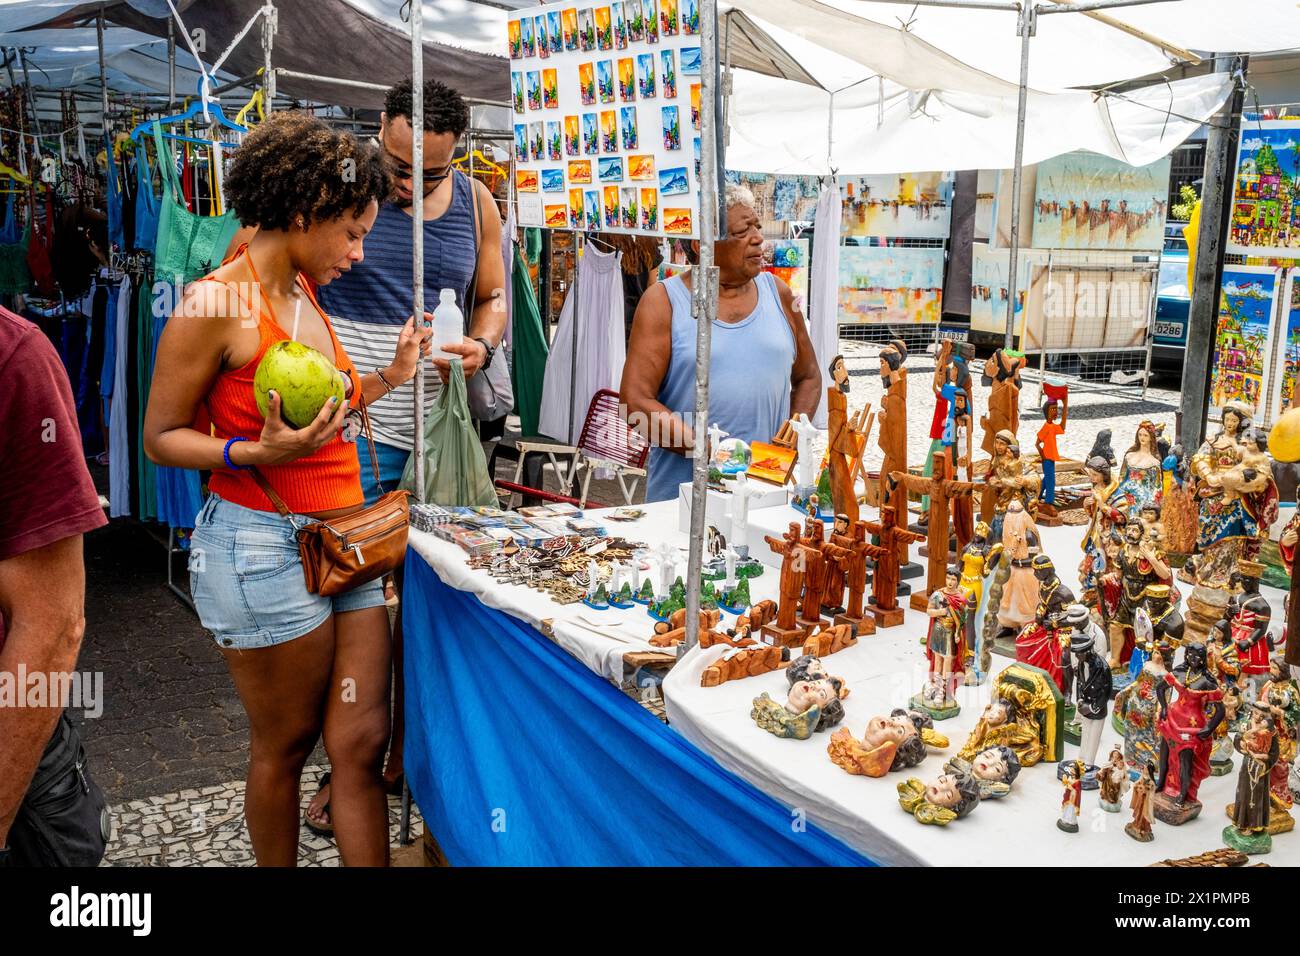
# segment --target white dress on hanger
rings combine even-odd
[[[822,187],[815,215],[816,235],[820,241],[815,241],[811,266],[809,300],[810,336],[823,381],[822,399],[812,420],[818,428],[825,429],[827,425],[827,404],[824,391],[834,383],[827,366],[839,350],[838,313],[840,238],[842,204],[838,184],[831,178]]]
[[[579,261],[577,283],[570,289],[562,310],[547,361],[539,417],[539,431],[542,435],[571,444],[577,442],[592,396],[602,388],[619,389],[626,354],[621,253],[601,251],[588,243]],[[578,292],[580,314],[577,318],[576,374],[571,400],[570,389],[575,322],[573,304],[575,287]]]

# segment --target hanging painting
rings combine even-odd
[[[1278,269],[1267,266],[1224,265],[1211,369],[1210,405],[1217,418],[1227,401],[1241,401],[1250,407],[1252,418],[1262,420],[1264,408],[1261,397],[1268,394],[1267,366],[1272,344],[1272,321],[1276,297],[1281,285]]]
[[[1231,222],[1226,252],[1248,256],[1300,258],[1300,119],[1243,122],[1237,160]]]
[[[1085,152],[1072,152],[1038,163],[1033,213],[1033,246],[1037,248],[1066,249],[1159,250],[1163,245],[1171,160],[1167,157],[1137,168],[1102,155]]]
[[[839,177],[843,209],[841,235],[845,237],[880,237],[945,239],[949,237],[954,177],[947,171]]]
[[[943,277],[944,253],[943,248],[917,248],[866,246],[843,246],[840,251],[839,300],[839,322],[849,324],[937,324],[940,318]]]

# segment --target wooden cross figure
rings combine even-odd
[[[802,528],[798,522],[790,522],[788,532],[780,538],[765,535],[765,540],[774,553],[783,556],[779,584],[779,602],[776,621],[762,625],[761,633],[768,642],[787,647],[801,646],[807,634],[807,628],[800,625],[797,619],[800,598],[803,593],[806,578],[808,549],[802,538]]]
[[[884,551],[866,540],[866,522],[860,520],[852,523],[848,542],[841,542],[842,550],[849,552],[850,557],[844,567],[844,582],[847,586],[848,596],[844,612],[834,615],[833,625],[849,624],[856,628],[856,633],[860,636],[874,633],[876,629],[875,617],[864,613],[863,606],[867,574],[866,559]]]
[[[956,481],[952,478],[950,457],[942,448],[932,454],[932,477],[926,478],[897,471],[890,473],[891,480],[909,491],[928,495],[930,499],[929,520],[927,526],[927,574],[925,591],[911,594],[910,604],[913,610],[927,611],[929,594],[944,587],[949,553],[950,501],[962,497],[969,498],[978,487],[977,483]],[[957,553],[960,554],[969,541],[958,527]]]
[[[869,608],[879,627],[890,627],[902,625],[904,612],[898,605],[897,596],[899,581],[899,551],[906,548],[909,543],[925,540],[925,536],[908,530],[897,523],[895,507],[881,503],[879,522],[865,522],[866,529],[878,538],[878,545],[866,545],[866,553],[875,559],[875,569],[873,579],[872,597]]]

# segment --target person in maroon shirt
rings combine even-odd
[[[107,523],[85,463],[73,398],[66,373],[52,345],[35,325],[0,307],[0,672],[16,682],[19,669],[47,674],[71,673],[75,668],[84,630],[84,590],[83,533]],[[61,700],[44,707],[0,706],[0,854],[9,844],[10,830],[62,712]]]

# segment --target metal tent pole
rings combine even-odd
[[[701,66],[700,127],[701,159],[698,226],[700,241],[699,265],[692,275],[693,313],[697,324],[695,413],[693,420],[693,480],[686,598],[686,635],[682,647],[685,652],[698,644],[702,558],[705,533],[708,458],[707,451],[711,325],[716,313],[718,290],[718,269],[714,263],[713,244],[718,235],[719,213],[719,171],[718,88],[717,0],[700,0],[701,39]]]
[[[572,296],[573,307],[571,319],[570,368],[570,383],[568,424],[566,432],[567,443],[572,447],[577,439],[574,427],[574,417],[576,402],[576,375],[578,351],[578,339],[580,308],[580,282],[581,258],[583,254],[585,233],[580,231],[575,233],[574,246],[574,266]]]
[[[167,54],[169,71],[168,76],[168,107],[175,103],[176,97],[176,59],[175,26],[172,19],[168,19],[168,35]]]
[[[265,9],[265,17],[262,27],[262,43],[264,58],[263,93],[263,108],[269,114],[272,110],[272,102],[276,93],[275,72],[272,65],[272,54],[275,34],[278,28],[278,13],[273,2],[267,2]]]
[[[410,4],[412,73],[412,111],[411,122],[413,134],[412,153],[412,223],[413,311],[414,321],[418,324],[424,322],[423,185],[423,60],[422,37],[422,3],[417,0]],[[414,384],[414,463],[415,499],[422,502],[425,486],[424,461],[424,383],[425,363],[423,359],[418,363]]]
[[[1021,45],[1015,154],[1012,178],[1011,219],[1010,231],[1007,310],[1004,335],[1004,348],[1012,349],[1014,341],[1014,321],[1017,299],[1017,258],[1020,244],[1019,227],[1021,208],[1021,193],[1027,104],[1030,40],[1035,31],[1036,23],[1035,11],[1032,3],[1026,1],[1020,12],[1018,23]]]
[[[100,3],[96,22],[100,87],[101,85],[101,107],[102,111],[101,122],[102,131],[105,136],[109,135],[108,108],[108,90],[107,86],[104,47],[104,4]],[[112,157],[110,152],[109,161]]]

